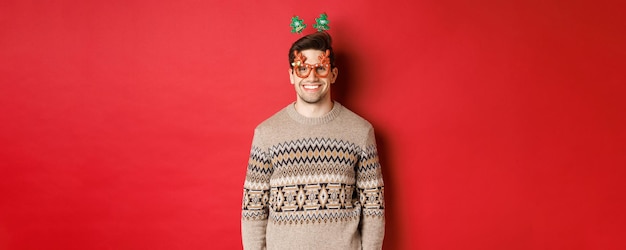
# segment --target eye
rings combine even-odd
[[[308,68],[304,66],[298,66],[296,70],[301,73],[306,73],[308,70]]]
[[[321,75],[325,75],[328,71],[328,68],[326,66],[322,65],[317,65],[315,68],[316,72]]]

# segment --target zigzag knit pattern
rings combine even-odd
[[[243,213],[244,219],[265,219],[271,214],[271,221],[279,223],[297,223],[324,222],[350,219],[358,214],[353,209],[355,205],[363,206],[368,216],[383,216],[384,201],[382,196],[383,188],[377,186],[380,180],[380,168],[375,148],[371,146],[363,149],[352,143],[336,139],[320,138],[306,138],[280,143],[270,148],[267,154],[269,158],[257,147],[252,148],[249,160],[246,186],[250,188],[244,188]],[[359,180],[359,187],[355,189],[354,183]],[[286,213],[286,212],[308,211],[305,213]],[[263,211],[269,207],[269,214]],[[270,190],[265,183],[270,183]],[[328,209],[336,211],[322,211]]]

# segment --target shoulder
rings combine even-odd
[[[375,134],[374,129],[372,125],[369,121],[352,111],[347,108],[343,107],[340,115],[337,120],[338,124],[336,124],[340,127],[339,131],[351,141],[352,141],[364,148],[368,147],[370,145],[375,144]]]
[[[338,118],[340,122],[347,123],[353,128],[367,131],[372,130],[373,130],[373,127],[371,123],[367,120],[344,106],[342,106],[342,109],[340,114]]]
[[[285,107],[274,114],[257,125],[255,129],[255,134],[265,132],[265,133],[270,132],[279,128],[283,125],[286,124],[289,119],[289,117],[286,110],[287,108]]]

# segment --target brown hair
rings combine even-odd
[[[289,50],[289,59],[290,67],[292,67],[291,65],[294,61],[295,58],[294,51],[300,51],[309,49],[313,49],[323,51],[329,50],[330,52],[329,59],[330,57],[331,68],[335,68],[334,52],[332,48],[332,40],[330,35],[326,32],[315,32],[315,33],[307,35],[301,38],[294,42]]]

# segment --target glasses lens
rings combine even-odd
[[[309,74],[310,72],[310,68],[306,66],[298,66],[294,68],[297,76],[302,78],[306,78]]]
[[[319,77],[324,77],[328,74],[329,70],[327,66],[325,65],[318,65],[315,67],[316,73]]]

